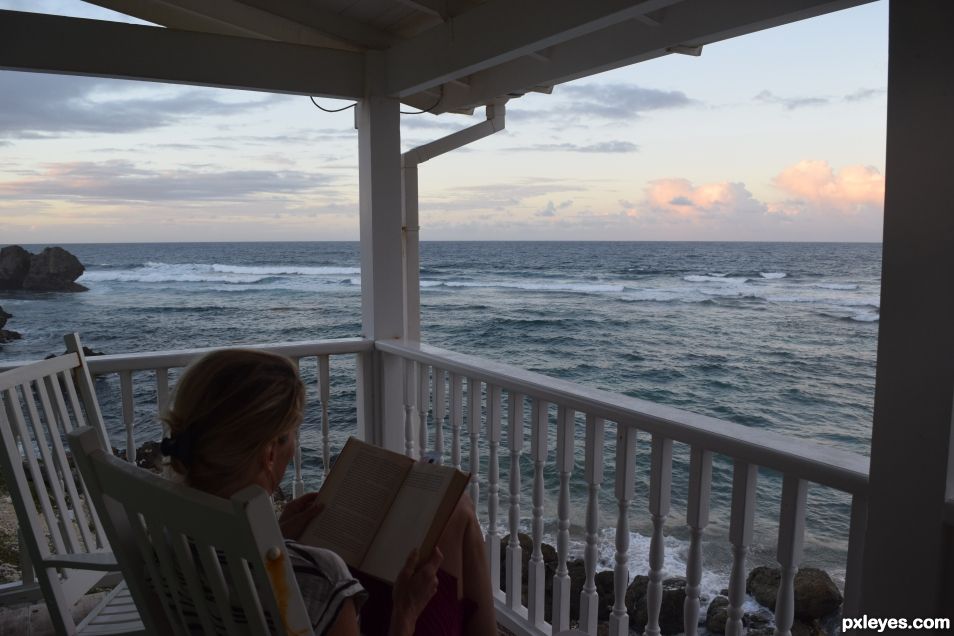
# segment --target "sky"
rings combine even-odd
[[[421,240],[660,240],[881,241],[883,213],[887,66],[887,1],[882,1],[707,46],[700,57],[673,55],[556,86],[551,95],[531,94],[508,102],[506,130],[419,166]],[[0,71],[0,244],[21,243],[289,240],[356,240],[358,236],[357,133],[352,109],[334,115],[318,110],[307,97],[66,76]],[[482,120],[482,110],[473,115],[402,115],[402,143],[406,150]],[[124,17],[76,0],[0,0],[0,8],[116,20]],[[348,102],[320,98],[326,108],[346,107]]]

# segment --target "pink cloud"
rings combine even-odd
[[[672,218],[692,221],[716,217],[724,217],[750,213],[765,213],[766,206],[754,198],[743,183],[726,181],[694,186],[689,180],[682,178],[669,178],[651,181],[644,191],[645,197],[640,207],[658,214],[664,214]]]
[[[773,212],[792,216],[808,211],[829,212],[833,211],[844,214],[855,214],[867,211],[879,211],[883,208],[885,177],[874,167],[857,165],[844,167],[836,173],[826,160],[804,160],[785,169],[774,178],[773,185],[795,198],[771,206]]]

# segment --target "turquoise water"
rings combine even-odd
[[[879,244],[494,242],[422,243],[422,326],[425,342],[574,381],[867,455],[869,447],[880,286],[881,249]],[[92,349],[112,353],[354,336],[360,333],[360,278],[358,245],[353,243],[220,243],[208,244],[67,245],[88,268],[81,282],[91,289],[83,294],[0,293],[0,306],[14,315],[7,327],[24,333],[24,340],[0,348],[0,360],[37,358],[62,349],[61,334],[76,329]],[[841,495],[816,487],[810,491],[806,561],[839,572],[843,566],[849,502]],[[725,540],[731,466],[716,458],[707,568],[711,588],[723,578],[729,549]],[[752,559],[772,561],[781,479],[766,472],[759,481],[760,517]],[[354,429],[353,370],[347,360],[335,364],[331,418],[338,440]],[[676,445],[669,568],[678,571],[684,546],[686,452]],[[632,514],[634,557],[645,561],[647,437],[640,442],[640,478]],[[150,406],[154,391],[145,382],[137,388],[138,441],[156,437]],[[578,479],[573,485],[574,539],[580,539],[586,489]],[[306,475],[313,484],[319,471],[317,437],[305,435]],[[106,415],[119,414],[112,381],[99,382]],[[610,472],[602,496],[607,526],[616,525]],[[532,472],[526,456],[520,465],[525,488]],[[605,531],[603,555],[612,555],[612,531]],[[506,480],[501,487],[501,521],[506,520]],[[510,458],[503,452],[502,479],[506,479]],[[577,477],[582,473],[582,453],[578,452]],[[117,427],[116,445],[125,444]]]

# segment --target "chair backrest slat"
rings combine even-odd
[[[204,544],[196,547],[197,553],[217,609],[221,617],[227,634],[238,634],[244,629],[244,625],[240,628],[236,621],[233,613],[234,609],[229,588],[229,584],[222,569],[222,565],[213,546]]]
[[[67,552],[71,554],[83,551],[71,515],[72,506],[68,506],[64,494],[64,485],[70,470],[61,471],[62,466],[55,456],[55,445],[60,443],[60,436],[55,421],[51,420],[48,404],[40,404],[44,406],[42,418],[33,395],[43,390],[43,383],[41,379],[22,386],[23,395],[32,428],[32,432],[42,463],[40,467],[45,479],[45,485],[52,498],[58,512],[57,519]],[[71,501],[74,506],[79,502]],[[33,482],[37,485],[44,482]]]
[[[43,517],[55,554],[67,554],[59,523],[53,511],[49,493],[44,483],[43,473],[37,460],[35,445],[43,445],[41,440],[35,439],[30,433],[21,405],[21,399],[16,388],[12,387],[5,391],[6,403],[9,416],[19,442],[19,446],[23,461],[25,460],[33,486],[32,497],[36,502]],[[33,530],[36,536],[41,559],[50,556],[50,549],[43,537],[39,536],[39,527]],[[10,457],[11,461],[17,461],[17,457]],[[24,502],[29,506],[30,502]]]
[[[57,376],[45,378],[45,381],[37,381],[37,387],[41,404],[48,426],[55,426],[55,434],[50,435],[57,467],[72,505],[75,522],[83,542],[84,551],[91,552],[101,550],[106,542],[97,537],[91,529],[90,508],[83,505],[83,501],[80,497],[74,473],[66,455],[62,436],[72,429],[69,415],[62,401],[62,394],[57,395],[58,387]],[[51,392],[54,399],[50,399]]]
[[[187,537],[179,532],[168,537],[173,549],[177,572],[181,574],[191,598],[193,601],[192,608],[206,633],[212,635],[219,634],[222,628],[216,626],[214,617],[207,604],[207,595],[203,583],[199,577],[199,571]]]

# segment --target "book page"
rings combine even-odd
[[[456,475],[467,478],[452,468],[428,463],[414,463],[400,491],[395,498],[387,517],[382,524],[371,548],[366,555],[361,569],[368,574],[392,583],[403,566],[410,551],[416,547],[421,547],[435,522],[435,518]],[[437,520],[442,528],[446,518]],[[420,558],[427,558],[430,554],[422,554]],[[457,497],[452,503],[456,505]]]
[[[359,567],[401,486],[413,460],[355,440],[349,440],[319,494],[318,501],[326,507],[307,528],[299,540],[303,543],[329,549],[337,553],[350,566]]]

